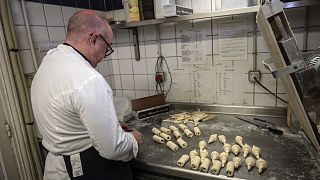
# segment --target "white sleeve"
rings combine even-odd
[[[90,136],[93,140],[93,144],[95,148],[99,151],[100,155],[106,158],[111,160],[115,160],[128,161],[137,155],[138,150],[138,146],[137,142],[132,134],[123,131],[117,119],[116,113],[114,107],[112,96],[112,91],[108,85],[102,77],[96,76],[85,82],[84,82],[83,86],[79,88],[75,96],[76,107],[79,113],[80,118],[82,122],[87,129]]]

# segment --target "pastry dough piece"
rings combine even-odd
[[[223,149],[228,155],[231,149],[231,145],[227,143],[226,143],[223,145]]]
[[[235,142],[242,147],[243,147],[243,137],[239,136],[236,136],[235,138]]]
[[[245,159],[247,156],[251,151],[251,149],[249,145],[247,144],[245,144],[242,148],[244,155]]]
[[[256,146],[254,144],[251,150],[252,154],[258,159],[260,158],[261,151],[260,148],[259,148]]]
[[[213,163],[213,164],[210,170],[210,173],[217,175],[219,174],[222,164],[221,161],[217,160],[216,159]]]
[[[189,161],[189,156],[187,155],[182,155],[180,159],[178,160],[177,165],[177,166],[182,167]]]
[[[196,150],[191,150],[193,151],[189,151],[191,152],[189,153],[191,161],[192,161],[192,159],[196,156],[198,156],[198,154]]]
[[[234,157],[233,160],[235,164],[234,165],[236,169],[241,166],[242,161],[240,157]]]
[[[238,155],[241,149],[241,147],[239,145],[235,144],[231,147],[231,151],[236,155]]]
[[[164,138],[165,140],[170,141],[171,140],[171,136],[165,133],[160,133],[160,137]]]
[[[267,164],[266,161],[260,158],[256,161],[256,166],[258,169],[259,174],[261,174],[263,170],[267,168]]]
[[[191,137],[193,136],[193,133],[187,128],[183,130],[186,136],[190,138]]]
[[[172,125],[170,125],[169,128],[172,132],[177,131],[178,131],[180,130],[176,127]]]
[[[179,138],[178,137],[177,142],[180,146],[180,147],[185,148],[187,147],[187,143],[181,138]]]
[[[166,144],[168,148],[169,147],[172,151],[177,151],[178,150],[178,146],[173,142],[172,141],[168,141]]]
[[[226,142],[226,137],[223,135],[219,135],[218,138],[219,142],[223,144],[227,143]]]
[[[152,129],[153,134],[158,135],[159,136],[161,132],[160,130],[154,127]]]
[[[179,124],[179,128],[182,130],[187,129],[189,128],[184,124]]]
[[[200,169],[201,172],[206,172],[207,173],[209,168],[210,162],[211,161],[207,158],[205,158],[202,162],[199,169]]]
[[[163,127],[161,127],[160,130],[161,131],[164,133],[169,134],[171,134],[171,130],[167,128]]]
[[[212,160],[212,164],[215,160],[219,160],[219,153],[216,151],[212,151],[214,152],[211,152],[210,156]]]
[[[153,135],[153,140],[156,142],[161,143],[161,144],[165,142],[165,140],[163,138],[156,135]]]
[[[192,168],[190,169],[197,170],[198,170],[200,163],[200,157],[199,156],[195,156],[191,161],[190,167]]]
[[[227,165],[226,166],[226,174],[228,177],[232,177],[234,174],[235,165],[234,161],[228,161]]]
[[[208,157],[208,151],[205,149],[200,149],[200,162],[203,163],[203,160]]]
[[[202,140],[203,141],[200,141],[198,145],[200,149],[201,150],[207,148],[207,146],[206,142]]]
[[[222,164],[222,167],[224,167],[226,163],[228,158],[228,154],[226,152],[222,152],[219,156],[219,158]]]
[[[180,123],[181,122],[184,120],[184,122],[188,121],[190,118],[190,120],[192,119],[191,114],[190,116],[188,112],[181,112],[183,113],[173,114],[175,115],[170,115],[171,119],[174,119],[174,122]]]
[[[208,117],[208,114],[204,112],[198,111],[196,111],[192,113],[192,118],[194,122],[198,122],[202,120],[204,118]]]
[[[200,131],[199,127],[195,126],[197,127],[194,127],[194,132],[196,136],[200,136],[201,135],[201,131]]]
[[[207,114],[209,115],[201,120],[203,122],[214,119],[215,117],[216,119],[216,115],[212,114]]]
[[[174,136],[177,138],[177,139],[182,137],[181,133],[178,131],[173,131]]]
[[[214,135],[210,135],[208,143],[209,144],[217,141],[218,137],[217,134],[212,134]]]
[[[247,169],[250,171],[255,165],[256,161],[255,163],[255,159],[250,156],[251,157],[247,157],[245,160],[245,164],[247,165]]]

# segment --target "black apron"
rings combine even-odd
[[[80,153],[80,157],[82,166],[83,174],[82,176],[74,177],[73,176],[71,163],[70,158],[70,156],[63,156],[69,176],[71,180],[131,180],[133,179],[129,164],[126,162],[109,160],[105,158],[101,157],[99,153],[95,148],[92,147]]]

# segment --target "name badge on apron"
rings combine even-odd
[[[71,154],[70,159],[73,175],[73,177],[75,177],[82,176],[83,174],[82,166],[81,162],[80,155],[81,154],[77,153],[72,155]]]

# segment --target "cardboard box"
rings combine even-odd
[[[187,8],[177,5],[165,5],[163,9],[164,17],[180,16],[183,15],[189,15],[193,14],[193,10],[189,8]]]
[[[153,19],[155,18],[154,5],[154,1],[152,0],[140,0],[139,3],[139,7],[140,19],[141,21],[146,20]]]
[[[175,3],[175,5],[181,6],[189,9],[192,9],[192,5],[191,0],[176,0]],[[196,1],[193,2],[196,3]],[[201,3],[203,2],[198,2]]]
[[[142,98],[138,99],[131,100],[132,105],[132,109],[133,111],[137,111],[153,107],[163,105],[165,104],[165,98],[164,94],[158,94],[160,95],[156,95]]]
[[[163,18],[165,17],[164,12],[164,6],[170,5],[174,5],[179,6],[185,8],[192,9],[192,5],[191,0],[154,0],[154,4],[155,18]],[[178,11],[181,11],[180,8],[178,8]],[[175,8],[173,7],[168,7],[171,8]],[[176,14],[175,16],[177,16]],[[168,15],[167,17],[169,17]]]
[[[139,8],[138,0],[122,0],[122,3],[124,7],[125,12],[125,16],[126,22],[129,22],[140,21]]]

